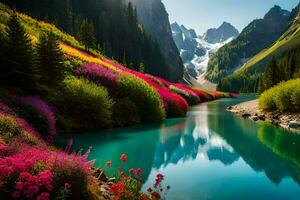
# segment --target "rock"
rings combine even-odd
[[[274,119],[279,119],[280,115],[279,113],[275,114],[271,117]]]
[[[104,169],[98,168],[92,170],[94,170],[94,175],[97,179],[101,181],[106,182],[108,181],[108,179],[103,170]]]
[[[242,116],[243,118],[247,118],[251,116],[249,113],[246,113],[242,114]]]
[[[288,128],[293,129],[300,129],[300,123],[296,121],[291,121],[290,123],[289,121]]]
[[[258,115],[259,120],[264,121],[265,121],[266,117],[265,115]]]
[[[259,119],[260,118],[256,116],[253,116],[249,118],[254,121],[258,121]]]

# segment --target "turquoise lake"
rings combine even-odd
[[[236,99],[224,99],[199,105],[191,108],[186,118],[170,119],[160,124],[152,125],[142,125],[126,128],[103,131],[96,133],[84,133],[59,136],[58,145],[63,147],[73,138],[73,150],[86,150],[92,146],[93,150],[89,156],[91,160],[96,159],[95,166],[105,166],[105,162],[111,160],[114,168],[120,165],[119,156],[124,153],[128,155],[128,161],[123,168],[143,168],[143,178],[145,182],[143,190],[145,190],[154,183],[155,176],[159,171],[165,175],[165,186],[169,185],[171,188],[166,197],[171,200],[203,200],[228,199],[255,200],[300,199],[300,136],[265,123],[257,123],[239,117],[226,111],[226,107],[255,98],[250,96],[242,96]],[[107,174],[113,174],[115,170],[105,168]]]

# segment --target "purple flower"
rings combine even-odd
[[[48,142],[52,142],[56,133],[56,122],[54,113],[50,107],[50,106],[38,97],[34,96],[18,96],[20,97],[15,97],[14,100],[18,103],[29,106],[38,111],[41,116],[44,117],[48,125],[48,128],[49,136],[46,138]]]
[[[110,90],[114,90],[118,87],[117,76],[116,72],[114,72],[100,65],[92,63],[84,63],[80,68],[75,71],[75,75],[78,77],[83,77],[99,85],[101,85],[109,89]]]

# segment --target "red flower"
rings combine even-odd
[[[124,178],[125,177],[125,173],[123,172],[121,172],[120,175],[121,178]]]
[[[123,162],[126,162],[127,160],[127,155],[126,154],[122,154],[120,158]]]
[[[149,189],[148,187],[147,192],[152,193],[153,190],[150,188]]]
[[[160,194],[156,192],[152,192],[152,194],[151,195],[153,199],[160,199]]]
[[[132,168],[128,171],[131,173],[137,173],[137,170],[133,168]]]
[[[111,167],[112,163],[112,161],[107,161],[106,164],[107,167]]]
[[[143,171],[141,168],[138,168],[137,172],[137,176],[140,176]]]

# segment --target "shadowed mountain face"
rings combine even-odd
[[[203,39],[209,43],[218,43],[223,42],[233,37],[235,38],[239,35],[239,31],[233,26],[230,23],[224,22],[223,23],[220,27],[216,28],[213,28],[209,29],[204,33],[203,38]]]
[[[246,62],[251,58],[264,49],[268,47],[281,36],[282,32],[286,30],[290,16],[290,12],[282,9],[278,6],[274,6],[264,17],[263,19],[257,19],[251,22],[241,33],[236,39],[219,49],[217,53],[212,56],[208,64],[208,71],[206,77],[209,80],[217,83],[223,78],[233,73],[237,70]]]
[[[166,62],[168,66],[169,74],[169,80],[173,81],[177,81],[182,79],[183,73],[183,64],[181,60],[180,55],[172,37],[172,34],[168,14],[163,3],[159,0],[124,0],[128,2],[130,1],[136,6],[139,20],[144,26],[145,29],[148,34],[157,41],[165,58]]]

